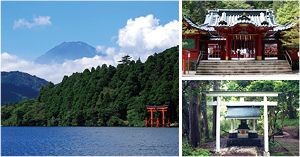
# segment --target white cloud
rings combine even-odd
[[[64,75],[70,76],[72,73],[77,72],[82,72],[87,68],[91,69],[93,67],[104,64],[116,66],[115,62],[112,57],[108,57],[96,56],[92,58],[87,58],[85,57],[80,59],[74,60],[68,60],[62,64],[44,65],[39,64],[21,59],[14,55],[11,55],[6,52],[2,53],[1,54],[1,71],[20,71],[28,73],[32,75],[35,75],[48,81],[51,81],[56,84],[57,83],[61,82]]]
[[[26,26],[24,27],[30,28],[34,26],[47,25],[52,25],[52,22],[50,20],[50,16],[40,16],[36,17],[34,16],[32,20],[34,21],[31,23],[29,22],[23,18],[16,21],[15,19],[13,28],[16,29],[16,28]]]
[[[108,50],[105,51],[106,54],[112,56],[113,54],[114,56],[116,52],[116,48],[114,47],[110,47],[106,49]]]
[[[119,51],[132,56],[135,61],[140,57],[142,61],[145,61],[149,55],[151,55],[156,52],[159,53],[166,49],[179,44],[179,23],[176,19],[170,22],[165,25],[159,25],[159,19],[155,19],[153,15],[149,14],[149,15],[145,17],[141,17],[133,19],[129,19],[126,26],[119,30],[118,40],[117,43],[121,47]]]
[[[98,45],[100,46],[96,46],[96,52],[99,53],[103,51],[105,47],[106,46],[102,46]]]

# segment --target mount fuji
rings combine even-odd
[[[104,54],[98,53],[97,53],[95,48],[83,42],[79,41],[77,42],[64,42],[50,50],[43,55],[35,59],[34,62],[40,64],[52,64],[56,63],[61,64],[65,62],[67,60],[74,60],[79,59],[85,57],[91,58],[95,56],[95,55],[104,56]]]

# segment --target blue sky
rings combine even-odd
[[[1,44],[2,48],[1,53],[6,52],[12,55],[16,55],[20,58],[25,60],[32,61],[49,50],[65,41],[82,41],[94,47],[101,45],[107,47],[112,47],[120,48],[116,43],[118,34],[118,30],[125,27],[127,20],[132,19],[151,14],[156,18],[159,19],[159,24],[164,25],[173,20],[178,20],[179,14],[179,2],[173,1],[161,2],[157,1],[145,2],[137,2],[133,1],[127,2],[107,2],[97,1],[87,2],[73,1],[59,2],[55,1],[49,2],[9,2],[5,1],[1,3]],[[20,19],[24,19],[30,23],[33,23],[32,18],[42,16],[43,17],[50,16],[51,25],[46,25],[34,26],[30,28],[23,26],[14,29],[14,21],[18,21]]]
[[[97,1],[84,2],[82,1],[69,1],[61,2],[57,1],[43,2],[30,1],[32,2],[2,1],[1,4],[1,71],[22,71],[56,83],[60,82],[64,75],[70,76],[73,72],[81,72],[85,69],[95,67],[104,64],[116,66],[121,58],[126,55],[130,55],[136,61],[139,57],[143,62],[152,54],[161,52],[168,48],[175,46],[179,44],[179,1],[152,1],[148,2],[140,1],[113,1],[109,2]],[[92,58],[84,58],[73,60],[67,60],[62,64],[56,64],[48,65],[35,63],[34,60],[61,43],[73,41],[82,41],[96,48],[98,52],[107,55],[101,56],[96,55]]]

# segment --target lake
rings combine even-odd
[[[179,156],[179,128],[168,128],[122,127],[1,127],[1,155],[4,156],[81,156],[157,156]]]

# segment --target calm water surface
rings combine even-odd
[[[85,155],[96,156],[150,156],[179,156],[179,128],[159,128],[125,127],[1,127],[1,156],[20,156],[24,155],[29,156],[45,156],[43,155],[52,156],[81,156]]]

